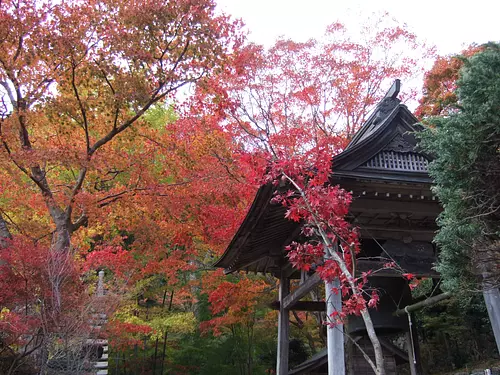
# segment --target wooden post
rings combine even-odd
[[[277,360],[277,364],[276,375],[288,375],[289,355],[289,309],[286,309],[283,302],[284,298],[290,293],[290,281],[282,272],[280,276],[279,295],[280,308],[278,322],[278,337]]]
[[[347,375],[356,375],[355,372],[354,366],[355,352],[355,344],[347,337],[346,336],[347,340],[345,340],[346,354],[346,371]]]
[[[345,375],[344,337],[343,332],[343,324],[338,324],[333,327],[329,325],[327,329],[327,341],[328,363],[328,375]],[[337,279],[332,282],[325,282],[325,288],[327,311],[328,320],[335,311],[342,312],[342,302],[340,290],[340,281]],[[337,293],[332,292],[333,287],[340,291]]]
[[[483,273],[483,279],[486,281],[483,281],[483,295],[487,309],[490,321],[493,331],[497,347],[498,352],[500,353],[500,294],[499,289],[491,285],[485,280],[488,280],[488,275]]]

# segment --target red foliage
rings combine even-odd
[[[459,77],[459,72],[464,63],[464,58],[470,57],[484,49],[480,46],[472,45],[462,51],[460,55],[450,56],[439,56],[436,60],[432,68],[425,74],[424,89],[424,95],[419,101],[419,107],[415,110],[415,115],[420,118],[430,116],[447,115],[457,110],[457,97],[455,93],[456,87],[456,82]]]
[[[87,257],[87,260],[84,267],[84,270],[97,269],[105,266],[111,270],[117,277],[123,277],[130,276],[130,273],[135,271],[135,265],[136,263],[131,252],[116,246],[103,246],[90,253]]]
[[[124,322],[117,320],[113,320],[107,324],[106,329],[110,345],[116,350],[124,350],[138,345],[139,346],[143,344],[143,337],[151,333],[152,329],[150,326],[146,325]]]
[[[83,288],[78,275],[78,270],[71,255],[54,254],[48,247],[33,243],[33,241],[20,236],[16,236],[9,240],[5,248],[0,248],[0,329],[2,342],[6,345],[21,345],[35,336],[42,330],[58,329],[63,321],[78,319],[80,310],[84,305],[84,299],[81,294]],[[54,288],[54,277],[59,280],[58,289]]]
[[[266,284],[262,281],[254,281],[247,278],[244,278],[236,283],[225,281],[220,283],[213,291],[209,293],[209,301],[211,305],[211,313],[217,316],[210,320],[201,324],[201,329],[204,331],[212,329],[215,335],[221,334],[224,327],[228,327],[235,324],[243,323],[247,323],[253,320],[253,315],[256,308],[256,303],[263,291]]]

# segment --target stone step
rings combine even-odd
[[[108,361],[99,361],[94,364],[94,367],[98,369],[107,369],[108,367]]]
[[[106,375],[108,374],[108,370],[107,369],[103,369],[98,371],[97,371],[96,375]]]
[[[100,360],[108,360],[108,353],[104,353],[101,357]]]
[[[108,347],[106,344],[103,348],[103,353],[108,353]]]

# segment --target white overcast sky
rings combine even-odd
[[[373,12],[387,11],[401,23],[406,23],[413,32],[430,43],[436,45],[440,54],[448,54],[459,52],[463,47],[475,42],[500,41],[500,0],[419,0],[411,1],[401,0],[234,0],[216,0],[221,9],[235,17],[243,19],[250,33],[249,40],[269,47],[281,35],[299,42],[314,37],[320,37],[324,33],[326,26],[338,20],[347,23],[355,21],[352,16],[361,11],[368,15]]]

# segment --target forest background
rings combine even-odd
[[[438,58],[435,52],[406,27],[384,14],[365,19],[357,37],[352,37],[342,22],[332,23],[321,38],[300,42],[280,38],[269,49],[247,42],[241,23],[217,12],[211,0],[169,2],[94,1],[65,3],[12,1],[0,2],[0,142],[0,221],[1,273],[0,285],[1,369],[6,373],[52,372],[62,362],[78,362],[79,338],[90,336],[89,318],[96,307],[95,290],[98,270],[105,270],[106,300],[107,332],[112,350],[111,364],[124,373],[261,374],[275,368],[276,314],[269,306],[276,293],[276,281],[267,275],[224,275],[212,268],[242,221],[272,155],[285,159],[313,160],[324,165],[345,146],[394,79],[409,80],[424,73],[434,60],[441,82],[436,89],[427,88],[417,113],[421,116],[435,115],[441,99],[452,94],[459,66],[453,58]],[[431,369],[455,367],[489,356],[492,347],[483,306],[474,294],[427,311],[422,317],[423,353]],[[323,315],[293,313],[292,366],[324,346]],[[420,89],[403,90],[403,101],[418,100]]]

